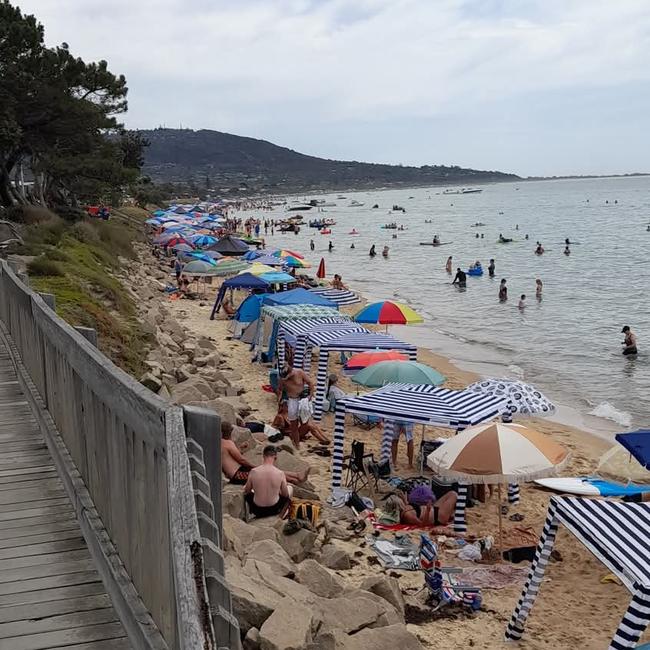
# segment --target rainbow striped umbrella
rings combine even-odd
[[[300,259],[304,259],[304,256],[299,253],[290,250],[284,249],[280,249],[273,252],[272,255],[276,257],[291,257]]]
[[[280,259],[284,259],[284,265],[282,266],[287,266],[293,268],[311,268],[311,263],[310,263],[303,259],[292,256],[287,256]]]
[[[405,325],[423,323],[423,318],[408,306],[401,303],[386,300],[380,302],[372,303],[361,309],[354,317],[355,322],[365,323],[382,324],[388,325],[393,324]]]

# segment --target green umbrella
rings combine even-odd
[[[429,366],[413,361],[384,361],[369,366],[355,374],[351,381],[367,387],[380,387],[390,383],[440,385],[445,381],[445,377]]]
[[[230,258],[224,258],[216,262],[217,264],[214,270],[214,275],[222,276],[235,275],[245,269],[249,268],[249,264],[241,260]]]

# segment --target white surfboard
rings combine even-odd
[[[534,483],[557,492],[588,496],[600,496],[600,491],[594,486],[580,478],[574,477],[567,477],[565,478],[547,478],[534,480]]]

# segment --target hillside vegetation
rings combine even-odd
[[[32,257],[27,266],[31,286],[34,290],[55,295],[58,314],[71,324],[94,328],[97,332],[100,349],[124,370],[136,376],[141,374],[151,338],[138,322],[133,298],[112,273],[120,267],[120,258],[134,258],[132,242],[142,238],[142,223],[148,213],[138,208],[124,208],[113,211],[110,221],[87,219],[71,223],[42,208],[29,207],[23,212],[22,219],[25,224],[22,229],[23,245],[14,246],[13,253]]]
[[[434,165],[416,167],[329,160],[307,155],[261,140],[209,130],[169,129],[161,128],[137,132],[151,144],[144,153],[145,161],[143,170],[157,182],[185,182],[201,187],[223,191],[237,189],[244,191],[271,192],[276,193],[300,190],[339,189],[418,185],[455,184],[469,185],[484,182],[516,180],[517,176],[496,171],[483,171],[454,166]]]

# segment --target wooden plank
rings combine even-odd
[[[65,614],[69,614],[74,612],[108,608],[112,606],[108,594],[98,594],[98,595],[73,598],[61,599],[50,602],[23,604],[14,606],[0,607],[0,624],[9,622],[30,620]]]
[[[4,530],[11,528],[16,528],[34,525],[46,524],[52,522],[66,521],[76,516],[71,504],[68,508],[57,508],[58,512],[51,512],[45,515],[36,516],[3,521],[0,528]]]
[[[46,603],[50,603],[61,600],[98,595],[102,595],[105,591],[104,586],[97,575],[97,580],[93,582],[29,591],[0,595],[0,607],[17,606],[25,604]]]
[[[40,555],[6,559],[0,560],[0,576],[5,570],[54,563],[61,563],[87,559],[90,557],[89,552],[86,548],[80,550],[64,551],[56,553],[42,554]]]
[[[91,558],[88,557],[84,559],[75,559],[67,561],[55,562],[45,565],[34,565],[23,567],[10,568],[5,570],[0,573],[0,583],[15,582],[21,580],[30,581],[28,580],[44,577],[93,571],[95,567]]]
[[[45,479],[58,479],[58,475],[55,469],[53,468],[49,470],[39,472],[25,473],[17,475],[0,476],[0,489],[12,489],[14,485],[19,488],[22,482],[31,481],[39,481]],[[1,486],[9,486],[5,488]]]
[[[88,611],[81,611],[49,616],[41,619],[33,618],[29,620],[22,620],[0,623],[0,639],[6,639],[14,637],[24,637],[52,631],[65,630],[93,625],[98,625],[118,621],[117,615],[111,606],[100,609],[92,609]]]
[[[15,466],[16,463],[30,463],[33,465],[41,465],[43,460],[50,460],[51,458],[49,451],[46,447],[42,446],[41,450],[20,450],[4,452],[0,458],[0,465],[4,465]]]
[[[45,554],[56,553],[66,551],[73,551],[87,548],[84,540],[79,530],[77,536],[70,539],[51,541],[22,546],[16,546],[9,548],[0,549],[0,560],[12,558],[23,558]]]
[[[62,630],[9,638],[5,640],[7,650],[50,650],[61,647],[68,647],[72,644],[86,643],[94,641],[123,637],[124,631],[119,622],[101,624]]]
[[[65,650],[132,650],[132,646],[126,637],[119,638],[97,641],[88,643],[69,645],[65,646]]]
[[[62,512],[66,512],[71,507],[69,499],[54,499],[43,502],[31,502],[26,508],[18,508],[15,506],[0,506],[0,522],[12,520],[30,518],[32,517],[52,515]]]
[[[39,488],[46,489],[55,489],[60,487],[63,485],[57,475],[54,476],[31,480],[21,480],[9,483],[0,483],[0,492],[10,490]],[[27,478],[31,479],[31,475]]]
[[[40,487],[25,489],[6,490],[0,491],[0,505],[16,504],[21,503],[29,503],[42,500],[67,497],[62,485],[52,488],[40,488]]]
[[[51,463],[44,463],[39,466],[15,468],[13,469],[0,469],[0,477],[9,477],[39,473],[44,472],[49,472],[55,470],[55,466]]]
[[[13,514],[23,511],[30,511],[61,506],[66,506],[71,504],[66,494],[66,496],[47,498],[19,503],[0,504],[0,521],[17,517],[11,517],[5,515]]]
[[[42,543],[73,539],[79,538],[81,534],[76,521],[70,521],[67,529],[55,531],[51,529],[47,532],[39,534],[27,534],[22,536],[4,537],[0,536],[0,550],[9,548],[31,546]],[[0,535],[4,534],[8,531],[0,531]],[[21,530],[23,529],[9,529],[10,531]]]
[[[6,452],[21,451],[34,450],[34,451],[47,449],[45,442],[36,438],[31,439],[23,439],[15,441],[0,441],[0,455]]]
[[[75,585],[79,585],[87,583],[91,583],[99,581],[99,575],[94,571],[87,571],[55,576],[49,576],[42,578],[37,578],[30,580],[22,580],[14,582],[0,583],[0,595],[12,594]]]

